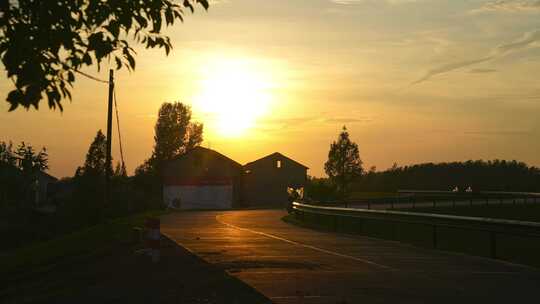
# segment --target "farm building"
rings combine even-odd
[[[44,172],[40,171],[37,174],[36,182],[35,201],[36,205],[41,205],[47,203],[48,198],[50,198],[51,194],[52,185],[58,181],[58,179]]]
[[[287,157],[277,152],[244,165],[244,186],[243,197],[247,206],[284,206],[288,198],[287,187],[300,188],[305,186],[307,179],[307,172],[308,168],[300,163]]]
[[[163,183],[163,198],[166,205],[172,207],[182,209],[230,209],[239,206],[241,201],[242,179],[242,166],[233,160],[213,150],[201,147],[197,147],[187,153],[180,156],[176,159],[169,162],[164,170]]]

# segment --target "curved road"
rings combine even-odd
[[[481,303],[536,302],[540,289],[540,270],[533,268],[483,258],[414,247],[406,244],[360,236],[320,232],[294,226],[280,221],[286,212],[279,210],[245,210],[241,211],[209,211],[172,213],[162,218],[162,233],[210,263],[216,264],[256,289],[276,303]]]

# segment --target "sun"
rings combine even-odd
[[[199,93],[194,99],[194,106],[206,116],[215,132],[224,137],[238,137],[243,135],[255,126],[258,119],[264,116],[267,112],[271,97],[269,91],[269,84],[268,77],[250,61],[240,60],[222,60],[211,64],[203,70]]]

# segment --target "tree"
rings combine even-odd
[[[11,142],[8,143],[4,142],[0,142],[0,166],[13,166],[13,168],[16,164],[16,158],[13,151],[13,146]]]
[[[0,56],[8,77],[13,81],[14,89],[8,93],[7,100],[10,104],[10,112],[20,105],[27,109],[32,106],[37,109],[40,101],[46,96],[49,108],[62,110],[61,98],[71,98],[70,88],[74,83],[78,72],[83,68],[97,63],[98,70],[103,59],[114,60],[117,70],[125,66],[130,70],[135,69],[135,52],[128,40],[141,44],[148,48],[164,48],[167,55],[171,51],[172,45],[170,38],[162,33],[163,25],[171,26],[178,21],[183,21],[185,8],[194,11],[194,5],[200,4],[207,10],[209,0],[148,0],[144,1],[122,0],[109,1],[97,0],[63,0],[47,1],[25,0],[2,0],[0,4]]]
[[[191,108],[180,102],[163,103],[158,113],[158,118],[155,127],[155,143],[153,153],[150,162],[150,167],[159,172],[160,167],[163,162],[170,160],[182,154],[199,145],[203,139],[203,126],[202,124],[191,121],[192,115]]]
[[[92,176],[96,177],[105,175],[106,165],[106,136],[99,129],[93,141],[89,147],[84,165],[77,173],[78,175],[87,176]]]
[[[44,171],[48,169],[48,155],[44,147],[38,152],[35,151],[31,145],[26,145],[23,141],[17,148],[15,152],[16,157],[18,160],[18,166],[21,171],[25,174],[30,176],[34,176],[38,172]]]
[[[127,177],[127,171],[124,163],[117,162],[116,166],[114,170],[113,175],[115,177],[120,177],[124,178]]]
[[[362,162],[359,156],[359,152],[358,145],[350,140],[348,132],[345,125],[338,137],[338,140],[333,142],[330,146],[330,150],[328,154],[328,160],[325,164],[325,171],[333,183],[337,185],[342,197],[345,197],[348,185],[355,179],[361,176],[363,171]]]
[[[12,143],[0,142],[0,183],[3,187],[0,187],[0,199],[5,200],[9,199],[15,201],[19,201],[18,207],[22,208],[29,207],[32,200],[33,188],[36,184],[38,173],[48,170],[48,155],[44,147],[39,151],[34,150],[32,146],[22,142],[14,150]]]

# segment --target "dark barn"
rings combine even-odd
[[[244,196],[245,204],[249,206],[284,206],[288,198],[287,187],[299,188],[305,186],[307,179],[307,167],[277,152],[252,162],[248,163],[244,166]]]

